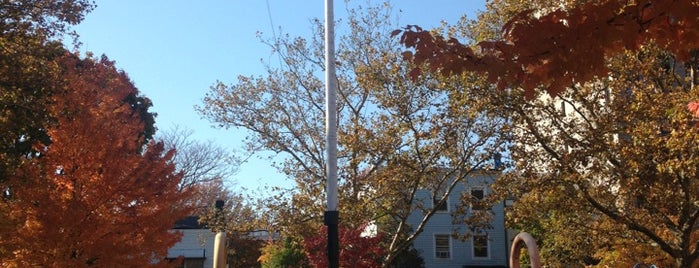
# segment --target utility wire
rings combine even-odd
[[[268,19],[272,30],[273,38],[273,47],[278,57],[279,65],[280,69],[283,66],[282,63],[283,62],[282,57],[282,52],[279,44],[280,44],[279,40],[276,34],[276,28],[272,18],[271,8],[270,7],[269,0],[266,0],[266,4],[268,15]]]

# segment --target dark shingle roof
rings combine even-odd
[[[205,229],[208,227],[204,224],[199,223],[199,217],[197,216],[189,216],[187,217],[179,220],[175,222],[173,229]]]

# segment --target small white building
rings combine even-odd
[[[213,267],[214,240],[216,234],[210,229],[198,223],[198,217],[194,216],[190,216],[177,222],[171,231],[182,233],[182,239],[168,250],[168,259],[173,260],[180,258],[184,258],[181,268],[209,268]]]

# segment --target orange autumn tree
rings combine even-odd
[[[179,234],[168,232],[176,220],[189,214],[190,209],[183,204],[189,193],[177,190],[182,174],[175,173],[173,164],[169,163],[173,152],[165,152],[161,143],[147,142],[146,136],[148,120],[146,98],[141,97],[124,72],[117,70],[112,62],[106,59],[80,59],[72,54],[61,59],[63,90],[54,95],[50,111],[55,122],[46,129],[51,139],[51,144],[35,144],[37,154],[29,156],[9,180],[5,205],[11,210],[10,219],[17,232],[1,232],[0,237],[3,243],[0,259],[0,267],[143,267],[169,264],[161,261],[166,257],[167,249],[179,240]]]
[[[621,53],[626,49],[637,50],[644,44],[651,42],[668,50],[680,61],[690,60],[699,44],[699,2],[684,0],[607,0],[603,1],[579,1],[584,3],[569,9],[560,9],[549,12],[542,10],[529,10],[521,12],[505,23],[501,39],[481,41],[474,46],[462,43],[457,39],[436,35],[417,26],[409,26],[404,30],[395,30],[392,35],[400,35],[400,42],[414,51],[404,51],[404,57],[418,64],[427,64],[430,70],[449,75],[471,72],[487,73],[488,79],[499,88],[522,88],[528,96],[533,97],[536,90],[542,88],[551,94],[559,93],[574,83],[589,81],[597,77],[605,77],[609,71],[605,61],[607,57]],[[413,78],[421,74],[421,70],[417,68],[412,71]]]

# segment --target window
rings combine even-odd
[[[474,210],[483,210],[484,208],[482,201],[483,200],[485,195],[485,191],[484,188],[479,187],[475,187],[471,189],[470,193],[472,202],[471,203],[471,209]]]
[[[473,254],[474,258],[485,258],[489,257],[489,249],[488,245],[489,243],[488,236],[485,234],[480,234],[478,235],[474,235],[472,238],[473,250]]]
[[[433,196],[433,205],[435,209],[435,211],[448,211],[448,197],[443,204],[438,204],[441,197],[440,195],[436,194],[434,195]]]
[[[439,235],[434,235],[435,247],[435,258],[440,259],[449,259],[450,257],[450,235],[442,234],[437,234]]]

